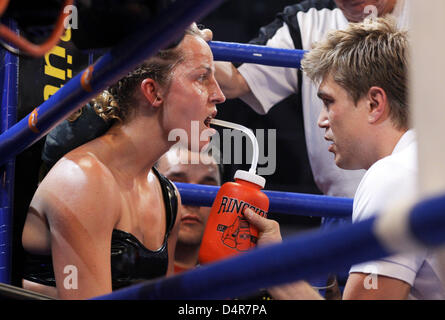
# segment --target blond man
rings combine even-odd
[[[317,123],[325,132],[325,139],[330,143],[329,150],[334,156],[334,161],[338,167],[349,170],[362,169],[368,170],[360,183],[354,198],[353,215],[353,222],[357,222],[368,218],[395,202],[415,196],[417,183],[417,151],[415,133],[409,127],[409,109],[407,103],[407,62],[408,42],[406,33],[399,31],[391,19],[376,19],[357,24],[351,24],[346,30],[331,32],[325,40],[315,45],[302,62],[303,71],[319,85],[318,94],[324,105]],[[441,284],[435,254],[426,250],[412,254],[397,255],[358,265],[352,266],[343,295],[343,299],[445,299],[445,290]],[[320,298],[305,282],[279,288],[272,292],[279,298],[300,298],[305,299]],[[280,238],[277,232],[276,224],[253,217],[269,242]]]

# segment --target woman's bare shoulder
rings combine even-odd
[[[95,219],[98,214],[91,215],[95,212],[106,212],[110,214],[117,212],[118,190],[112,174],[108,167],[102,162],[92,153],[83,153],[75,152],[68,154],[57,162],[55,166],[50,170],[39,186],[32,201],[31,206],[38,210],[44,212],[48,219],[54,219],[60,217],[73,217],[81,219]]]

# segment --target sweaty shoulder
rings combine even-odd
[[[370,217],[379,212],[390,204],[410,197],[415,196],[417,188],[417,154],[415,148],[409,148],[378,161],[367,171],[360,184],[354,197],[353,214],[353,221],[356,222]]]
[[[117,190],[113,176],[107,167],[92,154],[88,153],[83,154],[79,153],[70,153],[58,161],[56,165],[52,168],[40,185],[35,195],[31,204],[37,210],[44,213],[50,221],[62,218],[93,220],[97,219],[100,223],[100,215],[106,213],[108,218],[114,221],[117,210],[116,199]]]

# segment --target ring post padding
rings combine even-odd
[[[160,49],[168,45],[179,37],[186,27],[212,10],[220,4],[223,0],[189,0],[174,2],[170,7],[136,33],[130,36],[122,43],[112,49],[98,60],[94,65],[87,68],[69,81],[53,95],[30,114],[8,130],[0,135],[0,164],[4,163],[7,159],[21,152],[41,138],[60,122],[93,98],[101,91],[138,66],[143,60],[148,58]]]
[[[425,246],[436,248],[444,244],[443,238],[443,234],[445,234],[445,195],[441,195],[432,197],[420,202],[413,206],[409,219],[410,231],[415,239],[416,239]],[[442,233],[435,231],[437,230],[442,230]]]
[[[15,157],[9,157],[0,170],[2,178],[2,182],[0,188],[0,283],[11,283],[12,244],[13,222],[13,203],[14,189],[15,167]],[[18,57],[11,53],[5,50],[3,58],[2,75],[3,75],[2,84],[3,84],[0,119],[1,119],[0,132],[4,132],[16,123],[18,99]],[[8,20],[7,23],[10,29],[18,33],[16,21]]]
[[[384,210],[383,211],[376,221],[374,229],[376,235],[384,246],[391,252],[408,251],[414,252],[422,249],[425,247],[419,243],[418,243],[411,231],[409,218],[411,210],[415,202],[413,199],[405,199],[397,203]]]
[[[210,41],[209,45],[213,53],[215,61],[227,61],[241,63],[251,63],[264,65],[294,68],[301,69],[301,61],[304,55],[308,51],[301,50],[274,48],[264,46],[226,42]]]
[[[317,195],[272,191],[264,190],[263,192],[268,196],[270,204],[269,207],[269,212],[287,214],[295,214],[307,216],[322,217],[351,218],[353,200],[348,198],[343,198]],[[181,202],[186,205],[211,207],[218,191],[220,187],[214,186],[191,184],[175,182],[176,185],[181,195]]]

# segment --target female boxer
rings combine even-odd
[[[216,105],[226,100],[215,79],[212,53],[206,42],[206,35],[194,25],[187,30],[183,39],[176,47],[161,51],[118,82],[93,101],[96,110],[104,119],[116,121],[105,134],[71,151],[58,161],[39,186],[30,205],[22,237],[23,246],[27,254],[23,287],[65,299],[84,299],[109,293],[113,290],[140,281],[166,275],[173,271],[173,257],[178,230],[177,207],[180,200],[176,189],[168,180],[159,174],[153,166],[157,159],[177,141],[169,141],[169,133],[175,129],[183,129],[191,138],[192,124],[198,124],[200,133],[209,128],[209,120],[216,116]],[[200,148],[209,142],[200,141]]]

